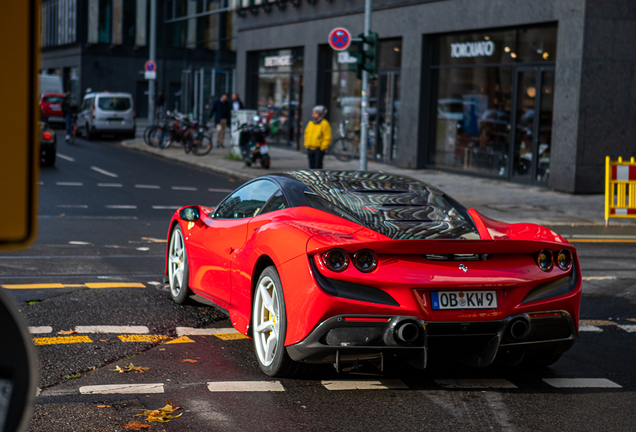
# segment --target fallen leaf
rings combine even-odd
[[[137,371],[143,374],[145,370],[149,370],[151,368],[147,367],[139,367],[135,366],[131,363],[130,362],[129,366],[124,367],[123,369],[117,365],[116,364],[115,369],[111,369],[111,371],[115,371],[120,373],[124,373],[133,371]]]
[[[189,359],[185,359],[181,362],[188,363],[195,363],[199,361],[197,360]]]
[[[102,342],[107,342],[107,340],[102,339],[98,340]]]
[[[108,405],[98,405],[95,407],[102,408],[106,408],[111,406]]]
[[[135,430],[139,431],[143,428],[150,428],[152,427],[136,421],[132,421],[126,424],[118,423],[114,423],[121,426],[126,429]]]
[[[60,331],[56,334],[66,335],[77,334],[77,331],[76,331],[72,329],[71,330],[65,331]]]
[[[147,416],[146,421],[149,422],[155,422],[166,423],[172,419],[179,418],[182,414],[175,415],[171,415],[176,411],[183,408],[174,405],[171,401],[166,399],[167,405],[161,408],[155,410],[135,409],[144,412],[140,414],[136,414],[133,416]]]
[[[161,351],[165,351],[167,349],[163,348],[158,349]]]

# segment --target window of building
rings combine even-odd
[[[129,46],[134,46],[136,39],[136,24],[137,18],[136,14],[137,8],[137,0],[123,0],[122,32],[122,44]]]
[[[550,138],[554,62],[556,58],[556,25],[545,26],[445,35],[437,37],[435,61],[432,69],[433,95],[437,102],[433,114],[434,145],[428,148],[428,161],[430,165],[474,172],[489,176],[546,183],[549,172]]]
[[[112,19],[112,0],[99,0],[98,21],[98,43],[111,43]]]

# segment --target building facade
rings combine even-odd
[[[71,91],[73,99],[80,100],[87,89],[129,92],[133,96],[138,117],[146,117],[148,112],[148,83],[143,74],[145,61],[149,60],[150,0],[43,0],[41,6],[41,72],[61,76],[65,91]],[[165,107],[202,116],[211,98],[217,97],[219,93],[234,90],[235,63],[233,15],[227,0],[157,0],[157,24],[156,61],[157,65],[156,94],[163,92],[166,99]]]
[[[371,29],[379,34],[379,73],[370,90],[370,146],[374,159],[400,167],[438,169],[528,184],[534,184],[572,193],[597,193],[603,191],[604,157],[633,156],[636,107],[636,53],[629,49],[636,26],[636,3],[629,0],[374,0]],[[246,106],[278,119],[277,130],[281,144],[301,148],[303,126],[310,120],[312,106],[326,104],[335,137],[340,132],[359,137],[360,81],[347,69],[352,57],[346,52],[337,54],[327,46],[327,36],[332,29],[345,26],[355,36],[363,31],[364,0],[237,0],[237,89],[245,96]]]

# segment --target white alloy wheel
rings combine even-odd
[[[260,363],[264,366],[270,366],[274,360],[278,344],[285,342],[280,340],[281,319],[280,314],[279,288],[270,276],[266,275],[260,279],[255,292],[253,330],[255,349]]]
[[[183,235],[181,229],[177,226],[173,231],[170,241],[168,257],[168,272],[171,295],[174,301],[180,304],[185,303],[190,294],[188,283],[188,264]]]

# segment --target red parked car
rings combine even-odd
[[[215,208],[193,205],[179,209],[170,221],[165,272],[173,299],[180,304],[196,294],[227,310],[234,328],[253,339],[260,368],[269,376],[287,376],[302,372],[306,363],[334,363],[338,371],[346,363],[375,360],[379,365],[398,358],[424,369],[429,358],[455,359],[474,366],[487,366],[497,359],[505,364],[550,365],[572,346],[577,338],[582,279],[576,250],[568,241],[546,227],[528,223],[509,224],[489,219],[473,209],[467,209],[435,187],[407,177],[375,172],[346,171],[298,171],[260,177],[240,187]]]
[[[42,121],[50,123],[66,123],[62,112],[62,105],[63,99],[67,96],[63,93],[43,93],[39,103],[42,114]]]

